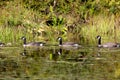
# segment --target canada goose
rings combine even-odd
[[[62,43],[62,37],[58,37],[57,39],[59,42],[59,46],[70,47],[82,47],[78,44],[73,42],[68,42]]]
[[[101,36],[99,35],[97,36],[98,42],[98,47],[106,47],[110,48],[115,47],[120,47],[120,44],[118,43],[114,43],[110,42],[103,44],[101,44]]]
[[[40,42],[32,42],[26,43],[26,37],[24,35],[21,39],[23,40],[23,45],[24,47],[35,46],[42,46],[46,43]]]
[[[5,45],[5,43],[0,42],[0,47],[6,46]]]

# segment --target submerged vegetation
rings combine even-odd
[[[118,0],[38,0],[40,1],[34,0],[2,0],[0,3],[0,11],[1,9],[0,16],[0,41],[7,42],[15,43],[16,42],[21,43],[20,38],[23,35],[27,37],[28,41],[36,40],[37,41],[43,41],[41,40],[54,42],[58,36],[62,36],[65,40],[69,40],[74,41],[74,40],[79,43],[85,44],[90,43],[95,44],[96,42],[95,38],[98,34],[99,35],[103,36],[105,42],[106,41],[110,41],[119,42],[120,40],[119,36],[120,36],[119,30],[120,28],[120,1]]]

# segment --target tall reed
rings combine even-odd
[[[116,40],[115,41],[115,36],[116,36],[120,35],[118,28],[116,31],[115,28],[115,23],[114,19],[115,21],[115,17],[113,14],[110,18],[110,16],[105,16],[101,15],[99,16],[94,16],[93,19],[91,19],[90,23],[84,27],[82,27],[81,31],[81,35],[85,38],[85,42],[92,43],[96,44],[96,36],[98,35],[102,36],[102,40],[103,44],[105,42],[115,42]]]

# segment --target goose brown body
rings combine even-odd
[[[70,47],[70,46],[73,47],[71,46],[76,47],[82,47],[78,44],[73,42],[66,42],[62,43],[62,37],[59,37],[57,38],[59,42],[59,46]]]
[[[24,36],[21,38],[23,41],[23,45],[24,47],[35,46],[42,46],[46,43],[40,42],[32,42],[26,43],[26,38]]]

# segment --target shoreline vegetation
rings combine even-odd
[[[42,0],[38,1],[34,0],[2,0],[0,3],[0,30],[0,41],[7,43],[18,43],[15,45],[22,44],[22,42],[19,37],[26,36],[28,42],[29,41],[44,41],[49,42],[49,41],[54,43],[56,42],[56,38],[59,36],[63,37],[64,41],[73,41],[77,42],[81,44],[92,44],[92,45],[96,44],[96,39],[94,38],[98,35],[101,35],[103,39],[102,43],[110,41],[111,42],[120,42],[120,1],[118,0],[68,0]]]

